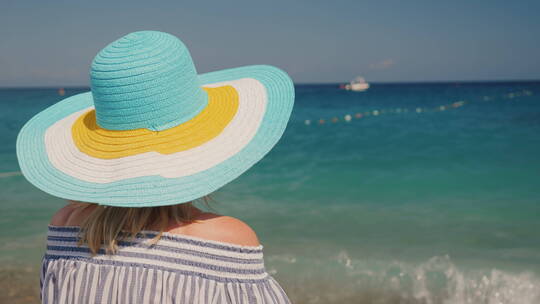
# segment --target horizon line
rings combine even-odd
[[[369,82],[370,85],[380,85],[378,84],[389,85],[424,84],[475,84],[498,83],[535,83],[540,82],[540,79],[514,79],[512,80],[438,80],[416,81],[379,81]],[[90,86],[84,85],[54,86],[56,85],[34,86],[1,86],[0,84],[0,89],[58,89],[62,88],[65,89],[81,89],[86,88],[90,89]],[[349,82],[294,82],[294,86],[319,85],[337,85],[346,84]]]

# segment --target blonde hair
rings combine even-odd
[[[107,254],[115,254],[118,248],[118,242],[126,239],[133,238],[143,230],[149,230],[159,227],[159,232],[153,240],[154,243],[160,239],[164,231],[168,228],[172,221],[175,223],[187,223],[194,222],[192,210],[193,206],[192,202],[166,206],[132,208],[97,205],[83,221],[80,225],[79,245],[87,244],[93,256],[97,254],[103,245]],[[85,209],[93,204],[75,202],[76,206]],[[204,204],[208,206],[208,197],[202,198]]]

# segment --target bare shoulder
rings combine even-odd
[[[74,209],[74,205],[70,203],[69,203],[63,207],[56,212],[52,217],[50,223],[51,225],[58,226],[64,226]]]
[[[83,217],[89,213],[92,208],[85,208],[88,206],[86,205],[77,204],[70,202],[56,212],[51,218],[50,225],[57,226],[78,226]]]
[[[254,230],[246,223],[236,218],[207,212],[205,212],[198,215],[196,219],[197,221],[186,226],[180,231],[175,231],[175,229],[168,231],[172,233],[185,234],[200,238],[246,246],[259,246],[260,244],[257,236]]]

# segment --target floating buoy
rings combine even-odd
[[[420,108],[416,108],[416,113],[421,113],[422,111],[422,109]]]
[[[311,121],[309,120],[305,120],[305,125],[310,125],[311,123]]]
[[[452,107],[456,108],[461,106],[464,105],[465,102],[463,101],[457,101],[459,102],[454,102],[452,105]]]
[[[363,115],[360,113],[356,113],[355,116],[355,118],[359,118],[358,119],[362,118]]]
[[[333,123],[336,123],[340,120],[336,117],[333,117],[332,120]]]
[[[374,116],[378,116],[379,115],[379,111],[378,110],[374,110],[373,113]]]
[[[59,90],[58,88],[58,95],[63,96],[65,95],[65,91],[64,88],[60,88]]]
[[[346,122],[350,122],[352,118],[351,115],[348,114],[344,116],[344,118]]]
[[[324,124],[325,122],[325,120],[324,119],[320,119],[318,122],[320,123],[318,124]]]

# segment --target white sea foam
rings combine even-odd
[[[537,275],[528,272],[518,273],[511,273],[495,269],[484,271],[469,271],[456,267],[447,255],[442,257],[434,257],[426,262],[414,267],[403,267],[407,276],[413,276],[410,294],[414,299],[422,300],[427,304],[443,303],[448,304],[481,303],[491,304],[506,303],[518,303],[523,304],[540,302],[540,279]]]
[[[367,303],[390,304],[396,303],[441,304],[500,304],[504,303],[529,304],[540,303],[540,276],[531,272],[513,272],[494,269],[471,269],[457,265],[447,256],[437,256],[420,263],[413,263],[397,261],[389,262],[369,260],[359,260],[351,259],[347,251],[341,250],[333,257],[332,261],[308,260],[296,257],[294,266],[283,259],[268,256],[267,263],[288,291],[293,302],[304,303]]]

